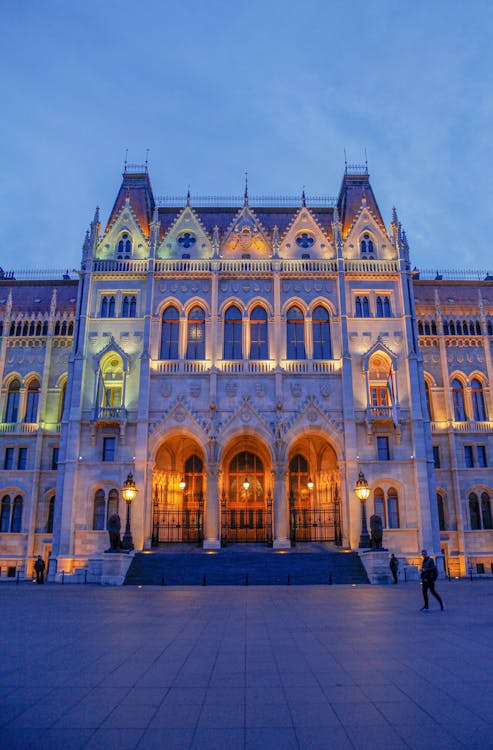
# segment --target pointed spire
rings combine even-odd
[[[275,225],[273,229],[273,257],[275,258],[279,257],[279,230],[277,225]]]
[[[246,170],[245,175],[245,181],[244,200],[244,206],[248,206],[249,201],[248,194],[248,173]]]
[[[392,217],[391,224],[393,224],[397,226],[399,222],[398,223],[398,219],[397,212],[395,206],[392,209]]]
[[[55,288],[54,287],[53,292],[51,297],[50,308],[50,316],[54,316],[55,312],[56,312],[57,294],[57,289]]]
[[[9,292],[7,300],[6,307],[5,316],[10,319],[12,311],[12,304],[13,300],[12,295],[12,289],[9,289]]]
[[[301,199],[302,201],[302,207],[306,207],[306,199],[304,186],[303,186]]]
[[[159,206],[155,205],[153,210],[152,221],[150,227],[150,243],[151,251],[154,251],[156,249],[159,239],[160,224],[159,219],[158,207]]]
[[[187,196],[186,205],[189,206],[190,206],[191,202],[190,187],[190,185],[188,185]]]
[[[216,224],[213,229],[213,257],[218,259],[219,255],[219,228]]]

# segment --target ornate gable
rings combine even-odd
[[[366,198],[363,196],[360,207],[356,214],[347,234],[345,242],[346,252],[346,257],[351,258],[361,258],[360,243],[363,236],[368,235],[372,241],[375,249],[374,256],[377,259],[391,259],[395,257],[395,250],[389,237],[386,229],[367,203]]]
[[[184,255],[188,255],[192,258],[210,258],[213,254],[213,249],[211,241],[200,219],[191,207],[187,205],[177,217],[163,238],[157,250],[157,257],[165,259],[182,258]]]
[[[105,259],[117,257],[118,244],[123,234],[129,234],[131,242],[131,258],[143,259],[149,257],[149,244],[130,202],[128,198],[111,225],[109,225],[97,247],[95,257],[99,259]]]
[[[238,213],[225,234],[221,246],[220,257],[229,258],[241,258],[246,255],[252,258],[269,258],[272,254],[272,248],[264,229],[252,210],[248,206],[244,206]]]
[[[314,216],[304,205],[295,215],[288,228],[280,245],[280,253],[281,257],[290,258],[301,258],[307,255],[314,258],[334,257],[335,253],[331,243],[322,229]]]

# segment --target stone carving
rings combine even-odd
[[[226,393],[229,398],[233,398],[237,396],[238,386],[235,382],[229,381],[226,385],[225,389]]]
[[[373,514],[370,518],[371,544],[371,548],[374,550],[382,550],[383,529],[383,525],[381,517],[377,514]]]
[[[191,383],[189,390],[191,397],[196,398],[200,397],[201,391],[201,384],[199,383],[193,383],[192,385]]]
[[[298,383],[291,383],[290,388],[291,393],[293,397],[298,398],[300,397],[302,392],[301,385]]]
[[[116,513],[112,514],[108,520],[107,527],[110,543],[110,547],[107,552],[118,552],[121,546],[120,534],[121,526],[120,516]]]

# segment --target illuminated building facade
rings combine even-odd
[[[265,199],[245,196],[241,199],[155,199],[146,168],[128,167],[104,231],[97,212],[85,239],[79,276],[25,278],[4,272],[0,281],[1,342],[0,359],[0,561],[3,575],[31,571],[35,555],[52,556],[50,570],[73,572],[108,546],[107,519],[114,513],[125,514],[119,488],[130,471],[139,490],[131,509],[133,539],[137,550],[167,542],[196,543],[209,550],[233,542],[256,542],[282,549],[303,541],[331,542],[344,548],[358,548],[363,510],[354,489],[361,471],[370,486],[366,515],[379,514],[384,522],[384,544],[404,561],[416,563],[422,546],[443,558],[451,573],[465,575],[470,564],[489,574],[492,562],[493,424],[491,339],[493,308],[492,281],[436,278],[411,270],[408,245],[395,211],[387,230],[364,167],[346,168],[338,198]]]

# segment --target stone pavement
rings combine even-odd
[[[389,750],[493,749],[493,581],[438,582],[447,610],[422,614],[418,583],[381,587],[362,586],[135,588],[110,589],[90,586],[0,585],[0,749],[5,750],[143,750],[197,748],[258,749]]]

